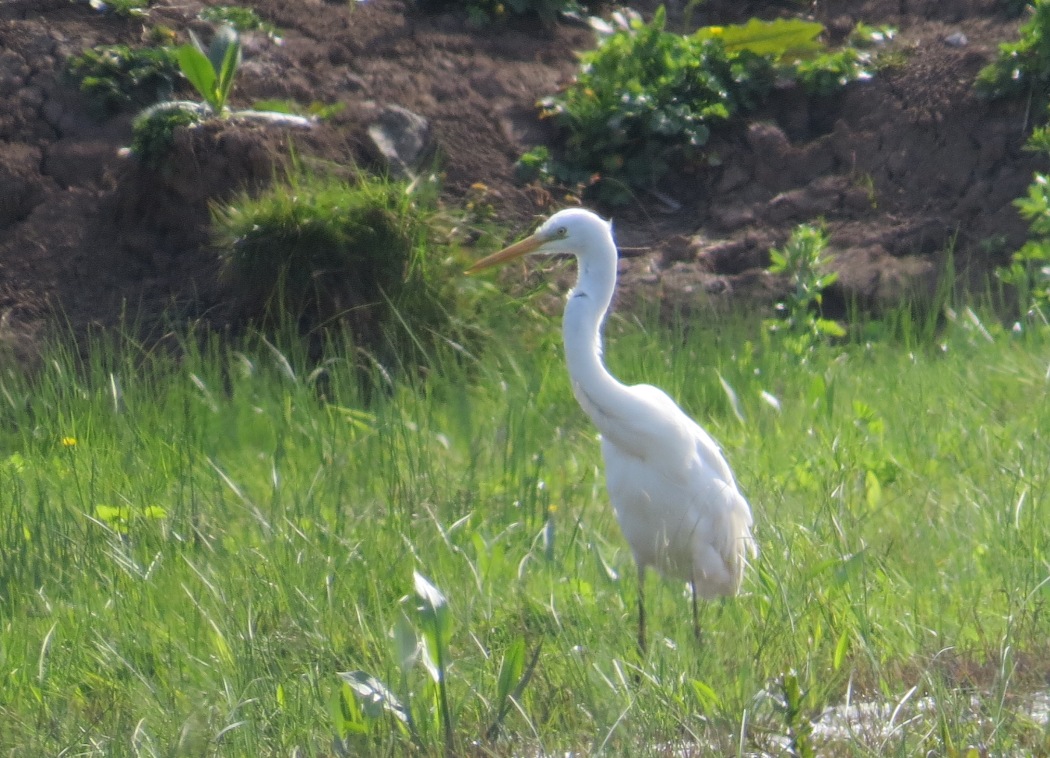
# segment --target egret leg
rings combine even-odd
[[[646,616],[644,600],[645,578],[645,567],[639,564],[638,569],[638,646],[640,651],[644,656],[647,650],[646,631]]]
[[[699,620],[698,601],[695,579],[691,582],[692,594],[692,606],[693,624],[694,638],[698,643],[701,639],[701,632]]]

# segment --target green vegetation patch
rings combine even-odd
[[[428,244],[428,222],[433,216],[431,201],[422,191],[411,191],[406,184],[365,177],[351,182],[296,173],[285,183],[279,183],[255,198],[245,193],[214,211],[216,239],[229,281],[246,316],[274,326],[289,319],[307,330],[350,324],[360,345],[377,352],[382,361],[404,359],[412,346],[425,347],[450,323],[456,281],[451,260],[441,258],[442,248]]]
[[[1019,308],[1026,322],[1043,331],[1050,329],[1050,175],[1036,171],[1026,196],[1013,201],[1022,216],[1030,225],[1030,239],[1011,256],[1010,264],[997,270],[1000,279],[1014,288],[1017,295]],[[1050,127],[1043,126],[1035,128],[1026,146],[1029,150],[1050,155]]]
[[[827,94],[856,79],[865,78],[864,55],[855,49],[827,53],[817,39],[824,29],[820,24],[799,20],[751,21],[742,26],[706,27],[689,36],[665,31],[665,11],[660,7],[649,24],[634,19],[629,28],[606,35],[597,49],[581,55],[581,67],[575,82],[562,94],[541,100],[542,115],[552,120],[560,135],[554,150],[541,146],[522,156],[519,165],[522,179],[540,178],[582,188],[609,202],[626,202],[635,189],[652,187],[676,161],[698,162],[713,130],[735,117],[752,111],[763,102],[778,78],[790,77],[815,94]]]
[[[261,18],[253,8],[233,5],[219,5],[203,8],[198,15],[198,18],[218,26],[232,26],[238,33],[261,32],[273,39],[279,38],[280,33],[275,25]]]
[[[174,51],[166,47],[135,47],[119,44],[94,47],[70,58],[67,64],[67,71],[103,115],[108,115],[130,108],[140,108],[168,98],[173,92],[178,75],[178,65]]]
[[[1032,94],[1040,106],[1045,105],[1047,88],[1050,83],[1050,0],[1031,0],[1031,17],[1020,27],[1018,40],[1001,43],[995,60],[979,72],[976,82],[978,91],[991,97],[1006,97]]]
[[[334,339],[317,370],[301,346],[279,353],[259,338],[225,342],[184,334],[178,356],[128,341],[47,350],[35,378],[0,375],[0,585],[5,673],[0,753],[52,757],[74,745],[92,755],[445,755],[555,755],[669,755],[779,754],[811,744],[817,755],[965,755],[969,745],[993,755],[1046,755],[1050,737],[1038,716],[1050,673],[1050,393],[1045,335],[1008,333],[974,313],[944,324],[936,339],[905,349],[893,342],[821,345],[803,362],[787,351],[761,346],[756,322],[713,316],[666,329],[641,312],[613,314],[606,331],[606,359],[621,380],[663,386],[720,441],[753,508],[761,553],[749,566],[741,596],[701,607],[704,641],[694,642],[685,585],[650,576],[647,592],[652,647],[643,658],[635,646],[636,571],[605,495],[599,444],[565,374],[557,317],[542,314],[536,298],[493,299],[486,310],[491,339],[476,359],[436,360],[425,382],[405,376],[366,398],[352,377],[353,349]],[[854,720],[829,718],[807,735],[808,726],[847,701],[858,707]]]

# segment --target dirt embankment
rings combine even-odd
[[[1010,202],[1024,193],[1039,159],[1023,150],[1028,116],[1024,102],[987,102],[975,96],[971,82],[1001,41],[1015,37],[1019,20],[1005,14],[998,0],[849,0],[814,7],[833,38],[841,38],[859,21],[898,28],[892,64],[833,98],[815,99],[783,90],[750,122],[715,138],[719,166],[672,177],[661,189],[677,206],[646,195],[630,207],[600,210],[615,216],[618,240],[626,252],[622,283],[628,297],[659,297],[688,308],[747,296],[767,301],[777,284],[762,272],[771,245],[782,244],[796,223],[825,220],[840,277],[837,294],[875,306],[911,291],[929,293],[938,279],[945,251],[952,250],[958,270],[982,277],[1022,242],[1026,229]],[[205,29],[195,18],[203,3],[158,1],[145,21],[120,18],[63,0],[8,0],[0,12],[0,210],[0,328],[11,342],[25,342],[57,312],[77,326],[114,323],[127,308],[147,322],[164,311],[193,318],[222,313],[223,295],[207,240],[208,203],[244,186],[265,184],[288,139],[272,130],[235,124],[181,135],[170,170],[152,173],[117,152],[130,142],[130,113],[99,120],[63,75],[67,57],[91,45],[142,41],[146,25]],[[550,28],[524,21],[477,30],[457,14],[426,15],[397,0],[340,3],[257,0],[245,3],[282,30],[284,44],[250,39],[234,105],[271,97],[347,104],[341,114],[295,142],[301,155],[342,164],[369,160],[362,138],[364,119],[379,103],[400,105],[428,119],[445,176],[445,193],[454,201],[479,182],[488,187],[488,200],[507,224],[522,230],[560,204],[548,192],[514,182],[513,164],[523,148],[545,136],[533,104],[572,79],[576,51],[594,44],[590,29],[569,23]],[[792,6],[711,0],[696,9],[697,23],[730,22]]]

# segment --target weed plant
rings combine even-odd
[[[1010,265],[998,269],[997,274],[1002,281],[1014,288],[1024,322],[1036,328],[1045,330],[1050,328],[1050,175],[1036,172],[1028,190],[1027,196],[1017,199],[1015,203],[1021,214],[1030,223],[1030,239],[1012,255]],[[1034,129],[1026,148],[1034,152],[1050,153],[1050,127],[1042,126]]]
[[[826,256],[827,236],[824,228],[814,225],[800,225],[793,232],[783,249],[770,250],[771,263],[768,270],[773,274],[787,276],[792,288],[787,298],[776,306],[781,318],[764,322],[771,333],[781,333],[781,344],[802,358],[816,346],[832,338],[840,338],[846,335],[845,329],[836,322],[822,317],[821,310],[824,290],[837,280],[837,273],[826,270],[830,259]]]
[[[271,39],[280,40],[280,33],[274,24],[262,19],[253,8],[234,5],[217,5],[203,8],[198,15],[201,20],[211,23],[217,27],[230,26],[240,34],[252,32],[261,32]]]
[[[174,52],[168,47],[135,48],[120,44],[98,46],[71,57],[67,63],[67,71],[93,103],[100,115],[109,115],[130,108],[140,108],[170,97],[174,89],[178,73],[178,66]]]
[[[133,123],[132,152],[147,165],[157,168],[163,164],[169,153],[174,132],[178,127],[192,127],[210,118],[225,118],[231,116],[276,125],[308,128],[314,124],[314,115],[308,117],[290,113],[286,103],[280,111],[251,110],[231,111],[228,105],[242,57],[242,48],[239,33],[233,26],[225,25],[218,28],[207,49],[192,31],[188,32],[192,43],[183,45],[169,52],[177,62],[180,71],[202,98],[202,102],[181,100],[163,102],[146,109],[138,115]],[[319,114],[329,115],[332,111],[320,106]]]
[[[1045,334],[1009,334],[971,312],[909,351],[894,343],[818,346],[806,362],[758,339],[758,326],[733,319],[659,327],[647,317],[613,316],[607,330],[607,359],[620,378],[663,385],[722,442],[754,510],[762,553],[749,570],[742,596],[703,608],[704,643],[693,642],[685,587],[667,581],[650,588],[653,646],[643,659],[633,643],[635,571],[603,493],[599,446],[568,385],[556,325],[527,300],[491,297],[488,346],[469,361],[447,342],[435,347],[427,379],[408,374],[366,398],[353,376],[354,345],[333,333],[320,366],[300,348],[279,351],[260,337],[231,345],[189,334],[178,357],[125,343],[99,342],[80,354],[55,344],[32,379],[0,376],[0,625],[1,752],[18,755],[220,754],[225,755],[440,754],[731,754],[813,750],[822,755],[1045,754],[1050,741],[1036,714],[1049,676],[1050,415]],[[852,713],[846,727],[832,729],[836,713]]]
[[[653,187],[675,162],[697,166],[713,129],[760,106],[778,77],[795,79],[811,93],[825,95],[864,75],[862,53],[852,49],[828,54],[815,39],[824,30],[820,24],[798,20],[752,21],[740,26],[706,27],[689,36],[665,31],[665,10],[660,6],[649,24],[634,18],[629,27],[605,36],[596,49],[581,55],[581,66],[575,82],[562,94],[540,101],[543,116],[552,120],[561,136],[554,150],[542,145],[526,153],[518,162],[522,179],[539,178],[578,188],[614,204],[628,201],[635,190]]]
[[[144,110],[136,116],[132,124],[132,141],[129,150],[145,165],[154,169],[159,169],[166,165],[176,129],[180,127],[191,127],[200,123],[204,115],[201,111],[188,108],[185,103],[161,103]]]
[[[1018,40],[999,44],[998,55],[994,61],[979,72],[976,82],[978,91],[990,97],[1028,96],[1035,101],[1037,112],[1042,112],[1047,102],[1045,92],[1050,80],[1050,0],[1032,0],[1027,6],[1031,16],[1021,25]]]

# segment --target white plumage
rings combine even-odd
[[[686,581],[692,585],[694,629],[699,636],[697,596],[708,599],[738,593],[747,559],[758,552],[751,534],[752,516],[747,502],[738,490],[731,470],[715,441],[662,390],[650,385],[625,386],[609,373],[601,360],[601,326],[616,287],[617,254],[609,223],[584,209],[567,209],[553,215],[532,236],[474,264],[468,274],[534,252],[542,254],[570,253],[577,257],[579,268],[577,284],[568,297],[562,326],[566,361],[577,401],[601,432],[608,494],[620,526],[636,560],[639,576],[639,647],[646,649],[644,582],[646,569],[651,566],[664,575]]]

